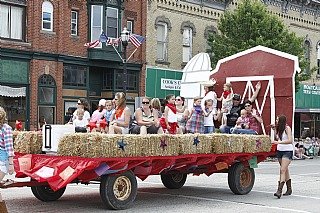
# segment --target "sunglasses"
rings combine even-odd
[[[177,101],[181,101],[183,99],[174,99]]]
[[[142,102],[142,104],[149,104],[149,102]]]
[[[247,104],[244,106],[247,107],[252,106]]]

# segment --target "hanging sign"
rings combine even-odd
[[[169,79],[161,78],[161,89],[168,90],[180,90],[181,88],[181,80]]]

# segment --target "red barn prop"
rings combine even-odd
[[[246,99],[251,96],[255,88],[256,83],[260,81],[262,86],[257,98],[257,99],[253,105],[262,116],[264,122],[261,126],[264,134],[270,134],[270,123],[275,123],[275,119],[277,115],[282,114],[287,115],[288,123],[293,128],[293,124],[295,104],[295,87],[294,78],[297,71],[300,72],[298,57],[282,52],[262,46],[257,46],[255,47],[225,58],[218,61],[215,69],[210,76],[210,79],[214,79],[217,83],[215,87],[216,93],[220,97],[223,88],[223,84],[227,82],[231,82],[234,93],[239,93],[242,97],[242,102]]]

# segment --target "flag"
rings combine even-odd
[[[106,34],[104,33],[106,32],[102,32],[99,38],[99,41],[103,43],[108,41],[108,38]]]
[[[142,36],[136,34],[132,34],[129,36],[129,40],[136,48],[140,47],[143,42],[144,42],[145,38]]]
[[[96,41],[89,42],[84,45],[85,47],[89,48],[93,48],[99,45],[100,44],[100,40],[94,40]]]
[[[108,45],[117,45],[115,46],[119,45],[119,44],[121,41],[121,37],[117,38],[113,39],[115,38],[109,38],[107,44]]]

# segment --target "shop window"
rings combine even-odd
[[[38,113],[38,127],[41,128],[40,124],[44,119],[47,123],[51,124],[55,124],[55,115],[56,95],[56,84],[54,78],[50,75],[45,74],[41,76],[40,77],[38,81],[38,102],[39,106]]]
[[[130,91],[138,91],[138,86],[139,72],[128,71],[127,74],[127,90]],[[121,70],[120,72],[120,70],[116,72],[116,76],[115,81],[116,89],[119,90],[123,89],[123,71]]]
[[[106,71],[108,72],[103,72],[103,89],[110,90],[114,89],[113,88],[113,78],[114,74],[113,76],[113,71]]]
[[[74,112],[77,108],[77,100],[73,100],[75,101],[65,101],[64,104],[64,123],[67,123],[72,121],[73,114]]]
[[[0,105],[3,106],[3,107],[7,114],[8,123],[12,128],[13,126],[14,129],[16,120],[18,120],[22,122],[23,126],[23,128],[26,128],[26,99],[25,95],[22,97],[14,97],[14,95],[10,96],[6,96],[9,94],[1,94],[0,97]]]
[[[73,35],[77,36],[78,34],[78,11],[72,10],[71,13],[71,35]]]
[[[1,38],[5,38],[19,40],[25,41],[25,25],[26,21],[25,12],[25,7],[20,6],[16,5],[10,5],[0,2],[0,36]]]
[[[88,71],[87,67],[83,66],[73,65],[64,65],[63,80],[63,85],[66,86],[73,86],[82,87],[86,87],[87,79],[87,75]]]
[[[53,31],[53,7],[52,3],[48,1],[44,1],[42,5],[42,30],[49,31]]]

